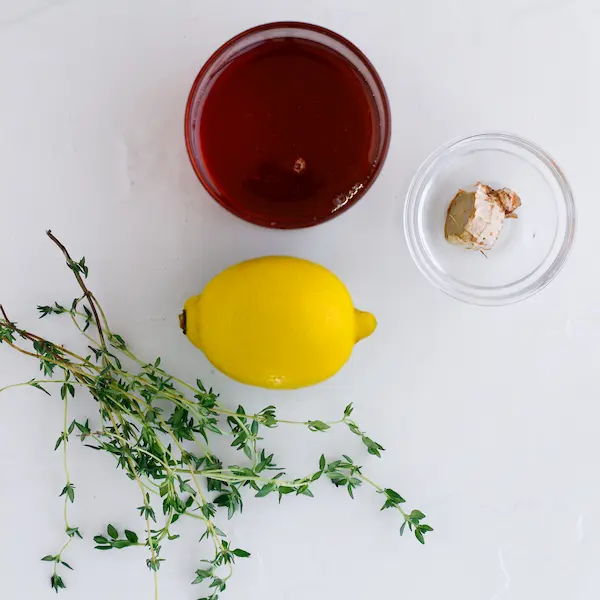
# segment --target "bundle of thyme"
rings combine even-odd
[[[47,384],[59,385],[63,408],[63,430],[56,441],[55,450],[61,449],[66,480],[60,496],[64,498],[65,541],[58,551],[41,559],[52,564],[51,587],[57,592],[65,587],[64,570],[73,568],[65,560],[66,551],[75,539],[83,537],[80,529],[69,521],[69,505],[75,501],[76,489],[68,469],[67,445],[73,435],[89,447],[110,454],[130,479],[136,482],[140,492],[139,512],[144,525],[143,535],[128,529],[120,532],[110,523],[104,533],[94,537],[96,548],[103,551],[144,545],[149,551],[147,565],[154,575],[155,600],[159,599],[158,572],[162,564],[161,549],[165,541],[176,539],[175,524],[184,517],[198,522],[203,538],[212,542],[213,554],[198,565],[192,584],[204,584],[208,594],[203,600],[217,600],[231,576],[235,560],[250,557],[249,551],[233,546],[213,519],[220,509],[226,510],[229,518],[242,511],[244,487],[256,497],[299,495],[313,497],[313,485],[322,478],[345,490],[353,499],[355,489],[366,483],[384,498],[382,509],[397,509],[401,520],[400,535],[408,528],[420,543],[432,528],[423,522],[425,515],[419,510],[406,511],[403,507],[405,500],[393,489],[380,486],[365,475],[361,466],[347,455],[329,461],[322,455],[315,470],[303,477],[289,479],[275,462],[274,455],[259,447],[261,427],[275,428],[279,425],[300,425],[313,432],[324,432],[337,425],[344,426],[365,445],[369,454],[379,457],[384,448],[365,434],[352,418],[353,406],[348,405],[339,421],[311,420],[300,422],[278,419],[274,405],[251,415],[241,406],[234,410],[220,402],[217,395],[199,380],[193,386],[165,372],[159,358],[150,363],[139,360],[121,336],[111,330],[101,306],[87,286],[88,268],[84,258],[75,262],[63,244],[48,230],[47,235],[61,250],[81,289],[81,294],[68,306],[57,304],[37,307],[42,316],[66,315],[86,339],[90,355],[83,356],[19,327],[0,306],[0,343],[37,360],[43,377],[2,388],[0,392],[22,386],[32,386],[49,395]],[[86,390],[96,402],[101,424],[96,430],[91,427],[88,419],[83,422],[69,419],[69,406],[79,389]],[[213,436],[232,436],[231,446],[241,452],[239,464],[226,465],[212,452],[210,443]],[[136,366],[132,371],[124,367],[123,360]]]

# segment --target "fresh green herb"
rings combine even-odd
[[[55,450],[62,449],[65,484],[61,492],[66,539],[58,553],[43,557],[41,561],[52,562],[51,587],[57,592],[66,587],[58,568],[73,569],[62,557],[73,541],[83,534],[68,521],[68,508],[76,500],[76,488],[71,479],[68,467],[68,443],[74,434],[89,448],[108,453],[129,478],[137,483],[141,497],[139,512],[146,530],[141,534],[109,524],[105,533],[94,536],[96,549],[105,551],[145,545],[149,554],[146,564],[154,575],[155,599],[159,597],[158,572],[164,559],[160,557],[163,542],[179,537],[174,531],[176,523],[184,517],[196,520],[202,533],[201,538],[212,541],[213,555],[199,564],[192,583],[205,585],[207,592],[206,600],[217,600],[232,575],[235,560],[251,557],[248,551],[234,547],[213,520],[219,509],[226,510],[229,518],[243,510],[243,487],[259,498],[275,494],[280,501],[290,495],[313,497],[314,485],[321,477],[346,490],[352,499],[357,488],[365,484],[386,497],[382,509],[392,508],[401,515],[401,535],[407,527],[421,544],[432,528],[423,522],[425,516],[420,510],[404,511],[405,499],[394,490],[380,486],[364,475],[363,468],[347,455],[330,462],[322,455],[315,470],[304,477],[289,479],[276,463],[274,455],[259,447],[262,427],[275,428],[283,424],[303,426],[314,432],[325,432],[337,425],[344,425],[361,440],[369,454],[380,457],[384,448],[365,434],[352,418],[353,406],[348,405],[339,421],[308,420],[301,422],[278,419],[274,405],[250,415],[241,405],[234,411],[222,403],[214,392],[199,380],[193,386],[165,372],[159,358],[149,363],[139,360],[122,337],[110,329],[104,312],[85,282],[90,272],[84,259],[75,262],[60,241],[48,231],[48,235],[61,250],[83,293],[67,307],[58,303],[38,307],[41,316],[67,315],[86,339],[90,354],[84,357],[19,327],[0,306],[0,343],[37,360],[44,378],[2,388],[0,392],[22,386],[30,386],[49,394],[46,384],[58,384],[63,405],[63,429],[55,445]],[[100,425],[92,428],[89,420],[68,422],[68,410],[78,388],[87,391],[96,402]],[[226,465],[212,453],[210,442],[213,436],[231,436],[231,446],[240,451],[244,464]],[[123,367],[123,359],[136,366],[132,371]]]
[[[121,538],[119,532],[113,525],[109,524],[107,528],[108,537],[101,535],[95,536],[94,539],[96,549],[100,550],[121,549],[133,546],[143,546],[144,544],[139,543],[139,539],[137,534],[131,531],[127,530],[124,531],[123,538]]]

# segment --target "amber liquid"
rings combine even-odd
[[[217,76],[207,95],[201,114],[199,131],[201,150],[209,175],[224,204],[235,213],[253,222],[274,227],[304,227],[329,218],[357,198],[372,177],[380,133],[373,98],[363,78],[353,65],[340,54],[318,43],[292,38],[282,38],[262,42],[232,60]]]

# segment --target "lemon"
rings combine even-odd
[[[247,261],[228,268],[209,282],[202,294],[188,299],[181,317],[181,324],[190,341],[202,350],[215,367],[237,381],[251,385],[268,388],[291,389],[312,385],[331,377],[346,363],[356,342],[370,335],[377,325],[373,314],[355,310],[348,290],[336,276],[324,267],[302,259],[280,256],[270,256]]]

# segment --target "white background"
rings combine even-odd
[[[274,402],[288,418],[336,418],[350,400],[356,403],[356,421],[388,449],[381,461],[366,455],[357,440],[344,431],[322,434],[279,428],[267,440],[292,475],[308,473],[322,451],[355,455],[373,478],[400,491],[435,527],[424,548],[411,537],[399,538],[397,515],[378,511],[381,498],[363,488],[355,501],[321,481],[315,499],[248,499],[244,514],[224,525],[235,544],[254,553],[252,559],[239,562],[225,599],[384,598],[487,600],[596,600],[600,595],[600,427],[598,347],[600,312],[598,141],[600,130],[600,4],[595,0],[303,0],[62,0],[0,0],[0,299],[14,319],[64,344],[77,339],[66,320],[37,321],[35,306],[59,299],[68,303],[77,291],[58,253],[43,233],[49,227],[91,266],[90,282],[116,329],[146,359],[161,355],[167,369],[190,381],[200,376],[219,391],[225,402],[255,410]],[[189,166],[183,143],[183,111],[190,84],[210,53],[234,34],[262,22],[287,19],[307,20],[334,29],[356,43],[377,66],[389,93],[394,121],[392,144],[385,168],[369,194],[347,214],[315,229],[291,232],[268,231],[235,219],[208,197]],[[574,186],[580,220],[575,249],[564,271],[546,291],[522,304],[498,310],[461,305],[430,287],[411,262],[402,233],[402,209],[409,180],[424,156],[449,138],[487,130],[506,130],[531,138],[554,155]],[[375,312],[381,325],[374,336],[359,346],[347,367],[332,380],[313,389],[290,393],[270,393],[237,385],[216,372],[179,332],[176,318],[184,300],[225,267],[241,259],[281,252],[315,260],[334,270],[347,284],[358,307]],[[39,557],[56,551],[62,542],[62,461],[51,449],[61,430],[61,401],[32,390],[15,390],[0,396],[0,572],[3,599],[51,599],[48,564]],[[145,565],[145,549],[107,553],[95,552],[91,538],[110,522],[140,531],[138,489],[115,470],[111,459],[73,443],[70,466],[78,497],[71,514],[87,538],[70,547],[66,599],[152,599],[152,578]],[[188,585],[202,555],[194,523],[180,527],[184,539],[165,545],[160,596],[166,600],[193,600],[204,594]],[[4,347],[0,349],[0,386],[34,377],[38,365]],[[81,395],[75,415],[94,415],[93,401]]]

